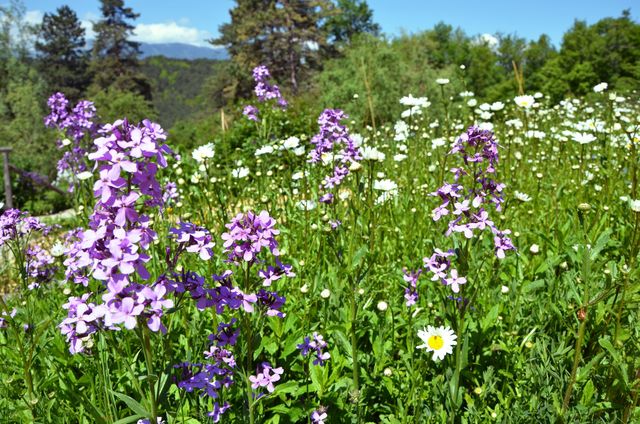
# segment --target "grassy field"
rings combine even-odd
[[[171,139],[157,124],[120,122],[98,127],[89,104],[76,113],[58,97],[50,101],[49,124],[61,131],[60,155],[66,150],[77,215],[50,228],[16,211],[6,211],[0,220],[4,287],[0,320],[0,422],[85,423],[167,422],[312,423],[638,422],[640,379],[638,309],[640,229],[640,203],[637,182],[640,141],[640,107],[637,96],[621,97],[600,83],[588,97],[551,104],[541,92],[483,105],[470,92],[455,92],[448,80],[438,79],[439,90],[427,99],[410,96],[397,99],[406,111],[394,122],[360,128],[339,110],[328,109],[319,117],[317,133],[286,133],[287,123],[296,106],[287,106],[263,69],[255,70],[258,97],[246,117],[253,120],[244,140],[203,140],[195,151],[173,153]],[[367,97],[353,99],[358,108],[368,108]]]

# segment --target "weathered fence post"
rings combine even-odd
[[[0,151],[3,155],[3,166],[4,180],[5,202],[5,209],[13,209],[12,192],[10,172],[9,159],[9,154],[12,150],[12,148],[6,147],[0,147]]]

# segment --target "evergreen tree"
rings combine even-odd
[[[296,93],[301,83],[310,70],[319,68],[321,48],[325,45],[326,39],[321,23],[329,6],[327,0],[236,0],[236,6],[230,11],[231,21],[220,26],[220,37],[210,42],[215,45],[225,46],[239,70],[249,75],[252,68],[260,64],[267,65],[276,79],[285,82]],[[244,83],[240,90],[240,94],[246,93],[250,84]]]
[[[93,27],[96,37],[93,47],[92,58],[90,69],[93,77],[92,92],[111,89],[126,92],[132,92],[143,95],[148,100],[151,96],[150,86],[146,78],[139,70],[139,43],[128,40],[135,27],[128,21],[134,20],[140,16],[129,7],[125,7],[124,0],[101,0],[102,19],[95,23]]]
[[[41,73],[47,84],[49,91],[62,91],[70,100],[77,101],[82,96],[88,85],[87,70],[88,63],[85,48],[85,31],[73,10],[66,5],[57,9],[55,14],[46,13],[39,28],[39,38],[35,44],[35,48],[39,53],[38,63]]]
[[[364,0],[336,0],[335,6],[326,20],[324,27],[327,33],[328,40],[332,43],[349,43],[355,35],[364,33],[378,36],[380,32],[380,26],[373,21],[373,11]]]

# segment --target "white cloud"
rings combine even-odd
[[[195,28],[181,25],[174,21],[174,22],[147,24],[141,23],[136,26],[134,33],[133,40],[148,43],[167,43],[176,42],[190,44],[198,46],[210,46],[206,40],[213,37],[210,32]]]
[[[42,11],[38,10],[30,10],[25,13],[24,17],[24,21],[29,24],[33,25],[37,25],[42,23],[42,21],[44,14]]]
[[[494,35],[486,33],[479,35],[480,40],[485,43],[491,48],[493,49],[494,48],[499,44],[499,40]]]
[[[188,26],[189,22],[188,18],[181,18],[176,21],[172,21],[163,23],[140,23],[136,26],[132,39],[135,41],[149,43],[184,43],[199,46],[211,47],[207,40],[213,37],[211,33],[207,31]],[[92,12],[88,12],[81,17],[80,21],[81,25],[86,31],[85,35],[87,39],[95,39],[95,34],[93,31],[93,22],[100,21],[100,16]],[[30,10],[25,13],[25,21],[31,24],[41,24],[44,13],[39,10]]]

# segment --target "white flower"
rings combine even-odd
[[[297,208],[301,210],[309,211],[315,209],[317,205],[315,201],[311,200],[300,200],[300,201],[296,203]]]
[[[444,85],[449,84],[450,80],[445,78],[439,78],[435,80],[438,85]]]
[[[597,93],[598,93],[602,92],[608,88],[608,84],[606,82],[602,82],[593,87],[593,91]]]
[[[477,100],[474,98],[471,99],[467,101],[467,105],[470,107],[475,107],[477,104]]]
[[[397,154],[393,156],[394,161],[399,162],[400,162],[406,159],[407,157],[407,155],[403,154]]]
[[[491,110],[493,111],[497,111],[502,110],[505,106],[503,102],[498,101],[491,104]]]
[[[525,95],[521,96],[517,96],[513,99],[517,106],[518,106],[525,109],[530,109],[528,108],[532,107],[535,102],[535,100],[533,96],[529,95]]]
[[[397,190],[397,184],[391,180],[387,179],[381,179],[383,180],[378,180],[374,181],[373,188],[373,189],[383,191],[390,191]]]
[[[241,167],[234,169],[232,172],[232,176],[235,178],[240,179],[244,178],[248,176],[250,172],[249,168],[245,167]]]
[[[298,137],[293,136],[286,139],[282,142],[282,144],[285,149],[289,149],[289,150],[297,148],[299,146],[300,140]]]
[[[434,151],[437,147],[441,147],[445,145],[446,143],[446,141],[442,138],[436,138],[432,140],[432,149],[434,149]]]
[[[69,146],[71,144],[71,140],[67,139],[69,138],[64,138],[66,139],[61,140],[61,145],[64,146]]]
[[[274,152],[274,147],[269,145],[266,145],[256,150],[255,155],[256,156],[260,156],[266,154],[270,154]]]
[[[426,349],[427,352],[433,352],[432,359],[435,361],[444,359],[445,355],[453,353],[453,348],[457,343],[457,337],[452,329],[441,326],[437,328],[429,325],[426,329],[419,330],[417,336],[425,343],[416,347],[419,349]]]
[[[474,93],[470,91],[465,91],[458,94],[462,97],[473,97],[474,95]]]
[[[361,150],[361,155],[364,160],[380,161],[381,163],[386,157],[386,155],[374,147],[364,146]]]
[[[490,122],[483,122],[478,125],[478,127],[479,129],[489,131],[493,131],[494,125]]]
[[[331,294],[331,293],[329,289],[325,289],[321,291],[320,296],[325,299],[329,298]]]
[[[64,246],[60,241],[56,241],[56,243],[52,246],[50,250],[50,254],[55,257],[57,257],[61,256],[65,253],[65,249],[66,250]]]
[[[629,202],[631,210],[635,212],[640,213],[640,200],[631,200],[630,198]]]
[[[515,197],[519,200],[523,202],[528,202],[532,200],[530,196],[525,193],[519,192],[520,191],[515,191]]]
[[[501,286],[501,291],[503,294],[507,294],[509,291],[509,287],[504,285]]]
[[[203,162],[214,157],[215,153],[213,143],[208,143],[208,144],[201,146],[197,148],[192,152],[192,158],[198,162]]]
[[[94,174],[88,171],[83,171],[85,172],[80,172],[77,176],[78,180],[85,180],[90,179],[93,175]]]
[[[408,94],[410,95],[400,98],[400,102],[402,105],[414,107],[414,106],[423,107],[428,107],[430,104],[427,97],[419,97],[417,98],[412,96],[412,94]]]
[[[587,144],[592,142],[596,140],[597,139],[593,134],[587,133],[575,132],[571,134],[572,139],[580,144]]]
[[[292,175],[292,180],[297,181],[295,180],[299,180],[303,178],[307,175],[306,173],[302,171],[298,171]]]
[[[305,151],[305,147],[304,146],[300,146],[296,148],[291,151],[297,156],[301,156],[304,155]]]
[[[382,312],[386,311],[388,307],[388,304],[384,301],[379,301],[377,305],[377,309]]]
[[[530,248],[530,252],[533,254],[538,254],[539,252],[539,246],[536,244],[532,244]]]

